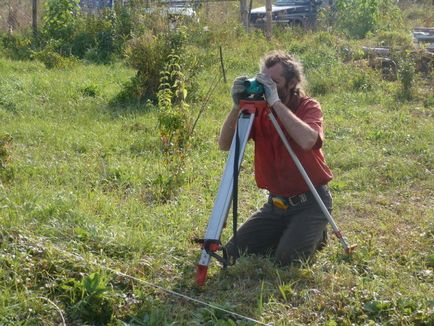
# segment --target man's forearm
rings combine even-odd
[[[224,123],[221,130],[219,140],[219,148],[226,151],[230,149],[230,147],[233,137],[235,130],[236,125],[239,114],[239,107],[238,105],[234,105],[232,109],[228,114]]]
[[[279,119],[282,123],[290,136],[302,149],[306,150],[310,150],[316,143],[318,139],[318,132],[313,129],[306,123],[300,119],[289,109],[280,101],[274,104],[273,108]]]

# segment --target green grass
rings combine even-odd
[[[112,101],[135,72],[120,63],[102,66],[78,63],[67,68],[47,70],[41,63],[11,61],[0,57],[0,138],[10,134],[11,140],[0,160],[0,264],[0,325],[48,325],[61,323],[63,315],[67,324],[154,325],[247,325],[246,321],[233,321],[229,314],[172,296],[149,285],[154,284],[256,319],[278,325],[350,325],[355,324],[426,325],[434,323],[433,254],[433,134],[432,107],[426,99],[430,79],[418,78],[412,101],[403,101],[399,99],[400,82],[384,82],[376,71],[361,67],[356,60],[345,63],[339,49],[347,41],[323,32],[300,35],[290,31],[282,32],[269,44],[261,34],[247,34],[236,28],[224,34],[215,33],[208,37],[213,45],[225,40],[224,53],[229,83],[219,84],[200,120],[185,160],[185,181],[174,197],[166,202],[157,201],[156,177],[165,171],[157,125],[157,111],[150,106],[115,106]],[[217,150],[219,128],[230,106],[230,80],[241,74],[254,75],[258,59],[265,51],[275,47],[294,50],[305,63],[311,91],[322,104],[326,125],[325,156],[336,177],[331,183],[334,199],[334,217],[350,241],[359,244],[353,258],[346,257],[339,242],[333,236],[328,246],[316,256],[313,262],[298,268],[279,268],[268,258],[244,257],[235,265],[223,271],[213,259],[205,288],[198,288],[193,280],[200,249],[189,241],[195,237],[203,237],[227,155]],[[248,146],[240,182],[240,221],[262,206],[267,194],[256,188],[252,171],[252,146]],[[196,47],[195,51],[207,54],[208,60],[198,77],[199,95],[203,97],[219,68],[218,51]],[[202,103],[191,103],[192,114],[197,114]],[[115,270],[131,275],[135,280],[116,274]],[[229,227],[221,237],[226,241],[231,232]],[[352,43],[355,50],[362,43]]]

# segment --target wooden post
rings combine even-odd
[[[32,0],[32,25],[33,35],[36,39],[38,31],[37,24],[37,12],[38,0]]]
[[[253,0],[250,0],[249,3],[249,7],[247,19],[247,30],[251,29],[250,28],[250,19],[252,7]]]
[[[207,21],[209,18],[209,14],[210,10],[209,5],[210,7],[209,2],[210,1],[206,0],[205,5],[205,16]]]
[[[9,35],[12,35],[17,25],[17,17],[16,19],[17,12],[16,7],[15,9],[12,3],[12,0],[9,0],[8,3],[8,14],[7,18],[8,32]]]
[[[271,40],[272,36],[272,4],[271,0],[266,0],[266,36],[267,40]]]
[[[222,47],[220,46],[219,45],[220,56],[221,66],[224,82],[224,83],[228,83],[227,82],[225,71],[223,57],[222,51]]]
[[[240,0],[240,13],[241,21],[244,27],[247,29],[248,23],[248,13],[247,0]]]

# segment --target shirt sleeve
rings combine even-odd
[[[323,114],[320,105],[317,101],[311,99],[306,101],[300,113],[299,118],[306,123],[313,129],[318,132],[318,138],[316,143],[312,149],[317,149],[321,148],[324,139],[323,124]]]

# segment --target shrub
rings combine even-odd
[[[56,50],[61,54],[66,55],[70,55],[72,50],[71,45],[77,21],[77,15],[79,12],[79,0],[48,0],[45,5],[46,6],[45,10],[46,10],[43,20],[42,35],[48,42],[55,39],[57,47]]]
[[[56,42],[52,42],[40,51],[34,51],[32,57],[35,59],[43,63],[48,69],[59,68],[65,68],[70,66],[74,64],[75,62],[74,58],[66,57],[62,56],[62,55],[55,51],[56,46]]]
[[[143,102],[149,99],[155,102],[160,80],[160,72],[163,71],[169,55],[172,51],[180,55],[186,39],[186,34],[183,28],[179,28],[178,30],[156,36],[152,32],[148,31],[143,35],[128,42],[125,52],[128,64],[137,70],[136,76],[126,85],[124,89],[118,97],[118,99],[124,99],[128,98],[137,99]],[[188,63],[188,58],[183,61]],[[191,64],[197,61],[191,60]],[[183,52],[183,55],[187,56],[187,54]]]
[[[393,31],[382,31],[377,34],[376,39],[378,45],[389,47],[393,49],[409,49],[413,48],[413,41],[410,33],[405,32]]]
[[[128,42],[126,50],[126,56],[128,64],[138,71],[135,76],[127,87],[130,88],[128,92],[135,98],[142,100],[150,99],[155,100],[159,84],[160,72],[163,68],[170,50],[163,38],[154,36],[152,33],[148,32],[143,35]]]
[[[334,9],[330,13],[334,19],[330,19],[338,30],[342,31],[352,37],[357,38],[364,38],[368,33],[377,31],[378,30],[388,30],[393,29],[402,23],[402,17],[398,8],[393,0],[338,0],[335,2]]]
[[[81,19],[79,24],[78,24],[76,33],[72,41],[72,54],[80,58],[85,58],[91,61],[105,63],[110,62],[115,55],[119,53],[119,46],[116,41],[117,37],[115,29],[116,23],[116,16],[113,10],[105,9],[102,14],[98,16],[92,15],[88,15]]]
[[[416,76],[415,65],[412,59],[409,55],[404,55],[398,64],[398,78],[401,83],[401,91],[398,95],[398,98],[408,100],[412,98],[412,94],[415,78]]]
[[[3,52],[5,56],[11,59],[18,60],[27,60],[31,59],[32,54],[31,45],[31,38],[23,34],[7,34],[3,36],[0,36],[3,49],[2,53]]]
[[[98,95],[99,91],[98,87],[97,85],[92,83],[92,84],[87,85],[81,88],[80,91],[83,96],[91,97],[95,97]]]

